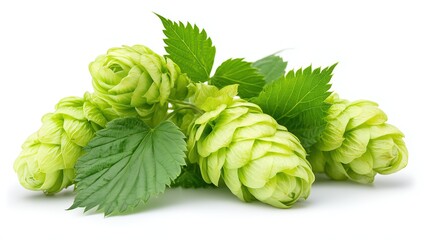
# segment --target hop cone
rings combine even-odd
[[[271,117],[263,113],[257,105],[240,100],[234,100],[231,105],[223,104],[214,110],[205,113],[196,120],[192,128],[188,142],[190,162],[198,162],[203,178],[208,183],[218,184],[221,176],[231,192],[244,201],[250,201],[255,199],[279,208],[288,208],[301,198],[307,198],[310,192],[310,188],[314,178],[310,165],[305,159],[306,153],[296,137],[281,126]]]
[[[48,194],[55,193],[72,184],[75,177],[74,165],[77,160],[83,153],[83,148],[93,137],[96,131],[105,127],[106,123],[115,116],[107,109],[103,112],[97,103],[103,105],[103,102],[98,99],[93,98],[90,94],[85,94],[85,98],[71,97],[62,99],[56,106],[55,112],[47,114],[42,118],[42,127],[28,138],[22,146],[22,151],[14,163],[14,168],[18,175],[21,185],[30,190],[41,190]]]
[[[337,95],[332,95],[329,100],[333,104],[329,109],[327,126],[320,140],[311,150],[309,160],[312,165],[315,172],[324,172],[333,179],[340,180],[350,179],[357,182],[366,183],[373,182],[374,178],[377,173],[382,174],[390,174],[399,171],[407,165],[408,157],[407,149],[403,140],[404,134],[393,126],[386,123],[387,117],[385,113],[379,108],[377,104],[372,102],[363,100],[351,102],[345,100],[339,99]]]
[[[108,50],[106,55],[99,56],[95,61],[90,64],[90,72],[92,76],[95,94],[111,105],[118,115],[125,116],[132,116],[139,115],[150,123],[156,123],[163,119],[167,113],[168,107],[168,99],[181,100],[185,98],[187,94],[187,86],[190,82],[186,75],[182,74],[178,66],[169,59],[158,55],[148,48],[140,45],[136,45],[131,47],[125,46],[121,48],[113,48]]]

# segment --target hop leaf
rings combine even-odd
[[[303,146],[307,149],[315,143],[320,136],[326,124],[326,118],[329,105],[325,100],[330,94],[329,90],[331,85],[329,83],[336,64],[322,70],[319,68],[313,70],[311,66],[303,70],[291,71],[284,77],[270,83],[266,85],[258,97],[251,99],[251,101],[259,105],[264,112],[274,117],[278,123],[289,128],[287,129],[299,138]]]
[[[272,55],[265,57],[253,63],[253,67],[257,68],[259,71],[264,77],[265,83],[269,83],[282,77],[285,75],[285,70],[288,62],[284,62],[282,58],[278,56]]]
[[[240,58],[236,59],[230,59],[222,63],[217,69],[214,75],[211,80],[211,84],[212,84],[219,88],[234,84],[239,84],[238,89],[238,95],[243,98],[248,98],[257,96],[260,92],[265,84],[263,76],[259,73],[257,69],[253,67],[251,63],[247,62]]]
[[[177,64],[178,64],[182,71],[188,74],[192,81],[197,82],[204,82],[209,80],[211,71],[213,64],[216,50],[204,29],[200,31],[200,29],[195,25],[193,26],[188,23],[186,25],[180,22],[176,23],[157,14],[165,28],[164,33],[166,37],[164,41],[167,45],[165,48],[168,54],[168,58],[172,59]]]
[[[182,167],[182,172],[179,177],[176,178],[171,186],[172,187],[193,188],[203,188],[210,187],[214,186],[214,185],[206,183],[202,177],[201,174],[199,166],[196,164],[189,164],[186,166]]]
[[[172,122],[166,121],[152,129],[139,119],[133,118],[123,118],[112,121],[108,124],[106,129],[97,132],[97,135],[88,145],[86,154],[78,160],[76,167],[77,175],[76,179],[77,195],[71,209],[78,207],[85,207],[85,211],[97,207],[107,215],[124,212],[135,207],[142,202],[146,202],[151,197],[163,192],[166,186],[180,174],[181,166],[186,164],[184,160],[186,147],[183,134]]]

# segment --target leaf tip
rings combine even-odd
[[[339,63],[340,62],[337,62],[335,63],[329,67],[327,69],[330,74],[332,73],[335,68]]]
[[[77,208],[78,206],[79,208],[79,202],[78,204],[75,200],[74,203],[68,208],[64,210],[68,211],[73,210]]]
[[[156,15],[156,16],[162,20],[164,19],[165,21],[165,18],[161,15],[153,11],[152,13]]]

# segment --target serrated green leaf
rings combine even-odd
[[[293,118],[289,118],[284,120],[283,125],[287,127],[289,131],[290,131],[299,138],[301,143],[306,149],[308,151],[310,146],[311,146],[317,142],[317,140],[323,131],[326,125],[326,123],[321,116],[322,113],[325,113],[328,109],[330,105],[328,104],[323,104],[317,108],[312,108],[302,112],[297,115]],[[322,117],[327,115],[323,114]]]
[[[258,97],[251,99],[251,101],[259,105],[264,112],[274,117],[278,123],[287,127],[289,131],[296,135],[307,150],[320,136],[326,124],[326,117],[329,104],[324,101],[330,94],[329,90],[331,85],[329,83],[336,64],[332,66],[324,69],[319,68],[312,70],[311,66],[303,70],[291,71],[284,77],[270,83],[266,85]]]
[[[168,54],[167,57],[174,61],[181,69],[185,73],[189,76],[192,81],[197,82],[204,82],[209,80],[210,74],[214,61],[216,50],[206,32],[204,29],[200,30],[196,25],[192,26],[190,23],[184,24],[180,22],[176,23],[157,14],[165,28],[164,33],[166,37],[164,41],[167,46],[165,48]]]
[[[202,177],[201,175],[200,168],[197,164],[192,164],[188,163],[186,166],[182,167],[182,172],[179,177],[175,179],[171,186],[171,187],[176,188],[174,187],[191,188],[200,188],[213,187],[214,185],[206,183]]]
[[[97,132],[95,137],[86,148],[87,153],[78,160],[75,166],[77,174],[76,179],[76,188],[77,194],[74,202],[70,209],[84,207],[85,211],[97,207],[107,215],[125,212],[134,208],[141,203],[158,194],[164,192],[166,186],[180,174],[181,166],[185,164],[185,154],[186,148],[185,137],[173,123],[168,121],[163,122],[154,128],[150,128],[142,121],[136,118],[123,118],[111,121],[106,128]]]
[[[281,57],[275,55],[271,55],[266,57],[265,57],[253,63],[253,67],[257,68],[259,71],[264,77],[265,83],[269,83],[282,77],[285,75],[285,71],[287,64]]]
[[[251,63],[244,61],[241,57],[236,59],[231,59],[227,60],[220,65],[217,69],[214,75],[211,79],[210,83],[220,88],[233,84],[239,84],[238,91],[238,95],[243,98],[249,98],[257,96],[262,89],[265,83],[264,78],[257,69],[253,67]]]

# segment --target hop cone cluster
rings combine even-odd
[[[306,160],[306,153],[296,137],[281,126],[270,116],[262,113],[261,109],[256,105],[242,100],[233,100],[231,104],[222,104],[214,110],[206,112],[196,120],[191,130],[188,142],[189,154],[189,161],[200,165],[202,177],[206,182],[218,185],[221,177],[231,192],[244,201],[250,201],[255,199],[279,208],[287,208],[301,198],[307,198],[314,179],[310,164]]]
[[[72,97],[68,97],[60,100],[56,107],[55,112],[44,115],[42,119],[42,127],[28,138],[22,146],[22,151],[14,163],[14,168],[18,175],[20,183],[26,188],[30,190],[41,190],[48,194],[55,193],[73,184],[75,176],[74,164],[83,153],[83,149],[92,138],[97,130],[104,128],[107,122],[115,117],[108,108],[99,107],[104,103],[87,93],[84,98]]]
[[[120,48],[112,48],[107,51],[107,54],[99,56],[95,61],[90,64],[90,70],[93,80],[92,82],[96,95],[106,101],[115,110],[118,115],[125,116],[134,116],[138,115],[147,120],[155,124],[164,118],[167,113],[168,107],[168,99],[179,100],[184,99],[187,95],[187,86],[190,81],[186,75],[181,72],[178,66],[169,59],[158,55],[148,48],[141,45],[136,45],[131,47],[127,46]]]
[[[379,108],[377,104],[369,101],[363,100],[352,102],[341,99],[336,95],[333,95],[328,99],[332,104],[329,110],[327,119],[328,123],[326,128],[320,140],[311,150],[309,160],[312,165],[315,172],[325,172],[331,179],[342,180],[350,179],[357,182],[366,183],[373,182],[374,178],[377,173],[382,174],[390,174],[399,171],[407,165],[408,157],[407,149],[403,140],[404,134],[395,127],[387,123],[387,115]]]
[[[131,47],[113,48],[90,64],[90,70],[94,90],[93,94],[86,94],[84,98],[71,97],[62,99],[57,105],[55,112],[45,115],[42,120],[43,124],[40,130],[28,138],[22,146],[22,151],[14,165],[15,170],[22,185],[30,190],[41,190],[47,193],[55,193],[72,184],[75,177],[74,164],[82,154],[82,150],[93,137],[96,131],[105,127],[108,121],[118,117],[130,117],[139,116],[152,126],[165,119],[168,109],[168,101],[183,100],[188,96],[188,90],[189,78],[181,72],[178,66],[169,59],[158,55],[145,46],[137,45]]]

